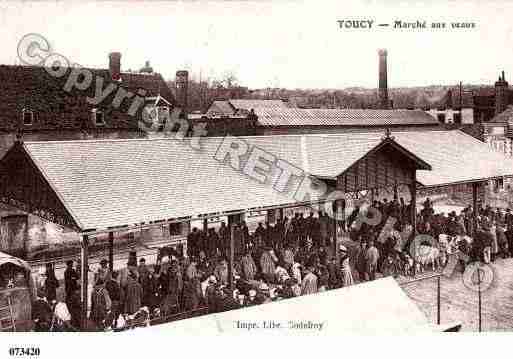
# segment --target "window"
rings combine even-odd
[[[169,226],[169,231],[171,236],[175,236],[182,235],[182,223],[170,223]]]
[[[165,124],[169,118],[170,116],[169,107],[165,106],[158,106],[157,109],[158,122],[161,124]]]
[[[445,123],[445,119],[446,119],[445,113],[438,113],[437,116],[438,121],[442,123]]]
[[[95,125],[97,126],[101,126],[105,125],[104,117],[104,113],[100,110],[96,109],[93,109],[92,112],[92,119]]]
[[[23,109],[22,114],[23,125],[28,126],[32,125],[34,116],[33,111],[32,111],[28,109]]]

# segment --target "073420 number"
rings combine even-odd
[[[40,348],[38,347],[13,347],[9,348],[9,355],[12,356],[39,356],[40,354]]]

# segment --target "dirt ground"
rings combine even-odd
[[[498,259],[491,264],[493,271],[493,278],[492,285],[482,292],[482,331],[513,331],[513,258],[507,259]],[[458,272],[449,277],[441,276],[441,323],[458,322],[462,324],[461,331],[478,331],[478,292],[464,284],[462,273]],[[437,279],[427,279],[426,280],[408,284],[401,284],[404,290],[416,303],[432,323],[436,323],[437,317]]]

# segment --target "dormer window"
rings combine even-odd
[[[157,106],[157,117],[159,124],[164,124],[169,120],[170,116],[170,111],[168,106]]]
[[[32,110],[28,109],[23,109],[22,112],[22,117],[23,125],[27,126],[31,126],[33,124],[34,114]]]
[[[92,119],[95,125],[97,126],[101,126],[105,125],[104,115],[103,111],[102,111],[98,109],[93,109],[92,112]]]

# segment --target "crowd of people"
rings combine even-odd
[[[102,260],[94,275],[94,288],[91,295],[90,322],[99,330],[116,328],[128,317],[138,315],[143,307],[150,318],[171,318],[180,313],[193,313],[198,310],[213,313],[349,286],[356,282],[373,280],[377,277],[400,274],[409,262],[408,254],[404,249],[412,237],[404,234],[411,230],[411,207],[402,199],[391,201],[373,201],[372,206],[381,217],[374,217],[375,221],[362,220],[362,210],[368,220],[376,213],[356,206],[346,220],[337,222],[340,230],[348,232],[350,242],[335,245],[335,221],[321,211],[317,217],[313,212],[306,216],[296,212],[291,219],[285,217],[274,225],[259,223],[255,231],[250,232],[245,222],[234,225],[232,230],[223,222],[218,230],[209,227],[207,232],[193,228],[187,238],[187,250],[180,246],[175,249],[161,251],[155,264],[148,265],[142,257],[138,261],[133,253],[123,271],[109,271],[107,260]],[[417,233],[428,234],[437,239],[440,234],[472,237],[474,241],[458,243],[458,249],[471,255],[475,260],[492,261],[499,256],[513,255],[513,215],[509,209],[504,212],[487,207],[480,209],[477,215],[478,227],[474,229],[472,207],[465,208],[460,215],[436,213],[428,197],[417,217]],[[80,329],[80,300],[79,273],[69,261],[64,275],[65,303],[69,310],[69,326]],[[41,302],[50,303],[55,300],[55,289],[59,284],[50,265],[43,291],[38,292],[38,308],[44,307]],[[33,316],[40,324],[45,318],[37,318],[42,314],[48,316],[45,310],[38,309]],[[230,243],[232,233],[234,246],[232,272],[229,263],[231,254]]]

